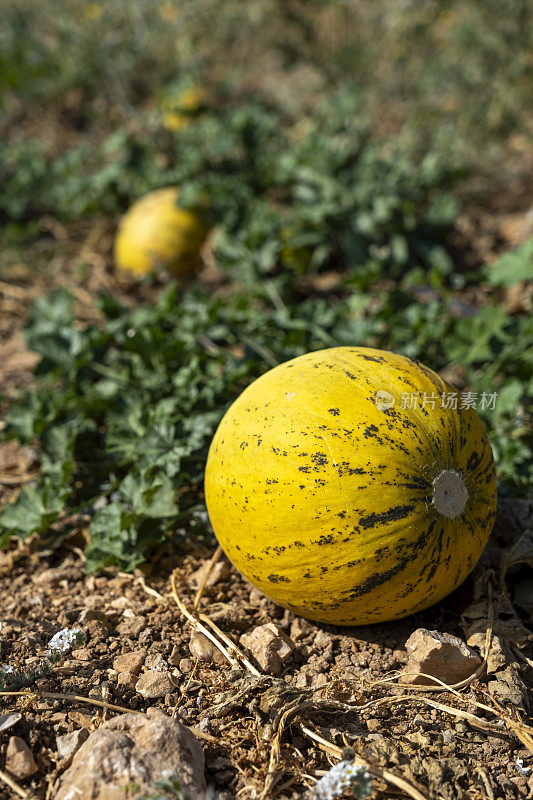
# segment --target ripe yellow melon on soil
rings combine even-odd
[[[341,625],[358,625],[396,619],[433,605],[454,590],[472,570],[487,543],[495,518],[496,482],[492,450],[475,409],[446,407],[454,389],[421,363],[386,351],[355,347],[339,347],[306,354],[274,368],[252,383],[235,401],[222,420],[211,445],[206,468],[205,488],[207,508],[216,536],[227,555],[248,580],[281,605],[311,619]],[[417,397],[416,407],[406,407]]]
[[[163,265],[175,274],[182,274],[194,269],[197,263],[199,250],[207,232],[207,227],[201,214],[192,210],[180,208],[177,203],[179,194],[178,188],[170,187],[153,191],[134,204],[123,217],[116,235],[114,253],[116,266],[120,269],[139,276],[149,273],[159,265]]]

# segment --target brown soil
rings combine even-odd
[[[20,696],[0,696],[0,713],[19,711],[23,718],[0,736],[0,754],[4,754],[10,734],[20,736],[29,744],[40,768],[35,778],[24,784],[42,798],[62,767],[56,757],[56,736],[84,727],[94,730],[111,711],[90,705],[95,698],[138,712],[156,706],[196,730],[205,748],[208,781],[222,791],[221,799],[259,796],[265,784],[277,721],[276,712],[300,696],[302,703],[280,733],[281,749],[276,782],[268,796],[296,800],[328,764],[326,754],[301,726],[342,747],[349,745],[373,765],[404,777],[427,798],[520,798],[533,796],[533,778],[520,773],[516,760],[533,767],[533,753],[527,748],[527,733],[518,736],[510,721],[523,717],[527,698],[522,681],[527,675],[526,648],[498,667],[498,675],[511,663],[518,695],[497,690],[498,676],[481,676],[458,694],[402,689],[381,680],[397,674],[404,664],[404,642],[416,628],[425,627],[464,636],[486,594],[478,589],[487,571],[533,517],[533,504],[522,501],[513,511],[508,503],[502,507],[495,539],[477,573],[445,603],[405,620],[362,628],[344,629],[308,622],[276,606],[232,569],[228,577],[205,589],[199,609],[234,641],[258,625],[274,620],[297,645],[281,676],[255,678],[230,666],[193,659],[189,648],[190,628],[170,592],[169,572],[174,569],[178,598],[191,610],[195,593],[191,574],[210,557],[208,551],[183,552],[159,565],[153,574],[127,575],[111,569],[98,576],[85,574],[82,552],[73,539],[56,549],[37,550],[36,542],[16,545],[0,556],[0,594],[1,598],[0,663],[24,671],[39,664],[50,639],[59,629],[80,627],[87,640]],[[145,668],[169,670],[174,689],[159,699],[146,700],[135,690],[135,680],[124,685],[112,664],[121,653],[146,650]],[[495,637],[511,655],[502,633],[512,617],[497,588]],[[374,798],[382,800],[405,794],[376,778]],[[475,714],[477,723],[454,715],[452,708]],[[450,707],[444,712],[425,704],[424,697]],[[61,693],[85,698],[52,698],[42,693]],[[382,703],[358,711],[358,706],[382,698]],[[0,800],[13,796],[0,787]],[[515,620],[514,632],[524,628]],[[481,701],[490,711],[475,706]]]

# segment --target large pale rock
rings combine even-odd
[[[276,675],[280,674],[283,669],[285,663],[290,657],[295,647],[293,641],[273,623],[267,623],[257,627],[249,633],[243,634],[240,638],[241,644],[249,649],[258,663],[265,672]]]
[[[437,684],[429,678],[423,677],[417,673],[423,673],[433,676],[450,685],[457,683],[467,678],[474,673],[481,663],[481,658],[475,651],[459,638],[450,634],[421,628],[414,631],[406,642],[406,649],[408,656],[408,660],[402,680],[407,683],[418,684]]]
[[[30,777],[38,771],[38,767],[31,751],[23,739],[17,736],[11,736],[9,740],[6,753],[5,770],[18,780],[24,780]]]
[[[151,794],[155,781],[166,779],[172,775],[179,778],[188,799],[200,800],[205,796],[204,757],[201,746],[190,730],[177,721],[162,714],[151,716],[130,713],[118,716],[102,725],[91,735],[74,756],[71,766],[56,781],[53,794],[54,800],[124,800],[127,784],[138,784],[138,794]]]

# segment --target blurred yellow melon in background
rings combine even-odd
[[[115,263],[118,269],[140,276],[145,275],[162,265],[175,274],[183,274],[192,270],[198,265],[199,250],[208,230],[204,216],[198,211],[178,207],[179,191],[175,186],[156,190],[143,197],[130,208],[122,219],[117,232],[114,249]]]
[[[163,113],[163,123],[165,128],[170,131],[177,131],[181,130],[189,124],[201,111],[205,103],[205,93],[203,89],[195,85],[191,85],[174,96],[170,95],[164,98],[161,103],[161,109]]]

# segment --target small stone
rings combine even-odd
[[[291,638],[293,641],[297,641],[303,638],[309,633],[310,627],[308,621],[303,619],[299,617],[297,617],[291,622],[290,633]]]
[[[377,719],[368,719],[367,722],[367,728],[370,733],[376,733],[381,729],[382,725],[382,723]]]
[[[209,616],[212,622],[218,625],[226,626],[232,629],[239,628],[243,629],[247,627],[247,621],[238,608],[230,604],[222,602],[212,603],[209,609]]]
[[[172,682],[168,672],[158,672],[149,670],[142,674],[135,685],[136,691],[147,699],[159,698],[171,693],[175,687]]]
[[[42,586],[56,584],[64,580],[74,580],[82,576],[82,572],[81,569],[74,567],[62,566],[60,567],[50,568],[32,577],[32,581],[37,585]]]
[[[255,588],[255,587],[251,589],[249,597],[250,604],[255,605],[261,605],[262,601],[265,600],[265,596],[259,589]]]
[[[405,651],[399,649],[395,649],[393,652],[392,657],[393,663],[405,663],[407,659],[407,655]]]
[[[293,641],[277,626],[273,623],[266,623],[245,634],[240,637],[241,644],[249,649],[258,663],[265,672],[276,675],[280,674],[286,661],[290,658],[295,648]]]
[[[309,686],[310,681],[310,677],[307,673],[300,672],[297,676],[296,682],[295,684],[296,688],[305,688]]]
[[[168,778],[170,764],[173,773],[179,776],[182,787],[188,797],[203,797],[206,791],[203,750],[193,733],[176,720],[161,714],[150,716],[129,713],[120,715],[102,724],[86,741],[74,756],[71,765],[56,781],[52,794],[55,800],[71,800],[75,798],[90,798],[94,800],[124,800],[129,786],[136,784],[138,794],[153,794],[154,783]]]
[[[181,652],[178,646],[174,645],[170,655],[168,659],[169,664],[172,666],[178,667],[181,659]]]
[[[451,744],[455,740],[455,736],[454,731],[449,728],[447,728],[442,732],[442,737],[443,741],[447,744]]]
[[[450,634],[419,628],[412,633],[405,645],[408,656],[408,660],[403,679],[406,683],[417,684],[434,684],[430,678],[423,677],[418,673],[423,673],[433,676],[450,685],[460,682],[472,675],[481,663],[481,659],[478,654],[459,638]]]
[[[144,664],[145,668],[152,671],[161,672],[168,671],[169,665],[166,659],[162,655],[161,653],[149,653],[146,658]]]
[[[515,665],[509,664],[505,670],[498,671],[494,676],[494,680],[489,681],[487,687],[490,694],[497,697],[495,698],[501,702],[510,703],[523,708],[527,705],[527,689],[518,672]]]
[[[304,645],[300,645],[298,649],[298,652],[302,659],[309,659],[313,652],[312,648],[305,644]]]
[[[112,628],[112,622],[110,616],[103,612],[96,609],[86,608],[81,613],[79,617],[79,622],[84,623],[95,622],[99,623],[106,628]]]
[[[319,656],[315,658],[312,665],[314,670],[317,672],[325,672],[329,667],[328,659],[323,656]]]
[[[62,726],[66,725],[67,718],[67,714],[63,712],[53,712],[49,717],[49,722],[55,726]]]
[[[5,762],[5,770],[12,775],[15,779],[24,780],[32,776],[39,770],[31,751],[23,739],[17,736],[11,736],[8,743]]]
[[[231,566],[227,561],[221,560],[214,564],[204,585],[204,589],[213,586],[220,581],[226,580],[229,576],[231,572]],[[209,562],[206,562],[198,569],[191,574],[188,581],[191,586],[196,589],[200,587],[209,568]]]
[[[135,638],[139,636],[146,626],[146,621],[144,617],[141,616],[137,616],[131,619],[123,619],[116,628],[117,633]]]
[[[138,637],[138,642],[141,644],[148,644],[152,642],[154,638],[154,633],[152,627],[147,627],[141,631]]]
[[[131,600],[125,596],[121,596],[116,598],[110,602],[110,606],[115,609],[123,611],[127,607],[131,604]]]
[[[90,661],[92,657],[92,651],[87,648],[80,648],[72,651],[72,657],[79,661]]]
[[[191,659],[187,658],[183,658],[179,660],[178,669],[183,673],[189,673],[193,667],[193,663]]]
[[[128,672],[120,672],[117,679],[117,684],[128,688],[133,689],[138,679],[138,673]]]
[[[79,729],[56,738],[56,744],[59,757],[63,760],[68,759],[76,753],[89,736],[89,731],[85,728],[81,728]]]
[[[488,682],[487,687],[490,694],[500,702],[510,703],[517,706],[522,705],[523,701],[522,693],[516,687],[510,686],[505,681],[493,680]]]
[[[144,649],[135,651],[127,652],[114,659],[113,663],[113,667],[118,673],[127,672],[127,673],[140,674],[139,673],[147,655],[147,651]]]
[[[220,665],[228,663],[223,655],[215,645],[205,636],[201,633],[193,630],[190,637],[189,646],[190,651],[193,657],[197,658],[201,661]]]
[[[90,728],[92,724],[93,719],[91,715],[87,714],[77,711],[70,711],[68,714],[68,720],[74,724],[79,725],[83,727]]]
[[[311,685],[316,688],[327,685],[328,679],[326,675],[322,673],[318,673],[311,676]]]
[[[318,631],[315,637],[314,642],[314,646],[319,649],[323,649],[327,647],[331,642],[331,636],[323,631]]]

